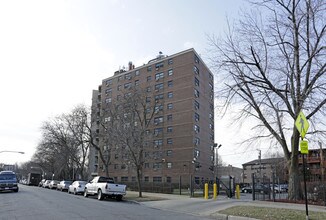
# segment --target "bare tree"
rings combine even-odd
[[[114,152],[120,152],[121,157],[126,164],[130,168],[135,170],[137,177],[139,197],[142,197],[142,177],[143,167],[146,160],[145,153],[148,146],[146,143],[150,138],[149,127],[155,113],[159,111],[158,101],[154,100],[150,101],[152,97],[147,97],[145,92],[135,89],[126,94],[125,94],[123,98],[112,105],[106,114],[107,118],[110,117],[110,122],[106,127],[105,131],[110,139],[108,143],[109,148],[113,148]]]
[[[86,112],[86,107],[81,105],[72,110],[72,112],[68,114],[63,114],[54,118],[44,122],[41,128],[42,133],[42,137],[33,158],[42,168],[54,174],[59,178],[74,178],[77,170],[83,179],[86,175],[85,169],[86,167],[89,146],[87,130],[87,123],[89,123]]]
[[[302,191],[300,186],[299,169],[299,146],[300,135],[295,126],[295,121],[301,110],[312,125],[308,137],[325,134],[325,122],[319,119],[325,118],[326,88],[325,66],[326,54],[325,56],[326,4],[323,0],[262,0],[252,4],[256,8],[248,13],[244,12],[239,21],[235,22],[234,26],[229,25],[229,29],[225,40],[220,41],[212,36],[209,40],[215,53],[212,58],[217,66],[222,68],[217,78],[224,84],[219,92],[225,102],[224,107],[229,107],[231,103],[240,103],[244,106],[241,111],[240,118],[254,117],[258,123],[253,127],[260,131],[251,141],[255,141],[259,138],[269,138],[278,142],[282,148],[288,164],[289,174],[289,199],[296,200],[302,198]]]

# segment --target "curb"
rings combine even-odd
[[[213,215],[211,215],[215,218],[213,219],[220,220],[260,220],[258,219],[247,217],[235,216],[223,214],[217,213]]]

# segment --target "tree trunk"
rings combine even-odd
[[[138,185],[139,197],[142,197],[142,186],[141,182],[142,180],[141,176],[141,172],[138,168],[137,171],[137,175]]]
[[[298,132],[295,127],[294,130],[291,142],[291,146],[292,152],[290,160],[289,169],[289,189],[288,193],[290,201],[291,200],[301,200],[303,197],[301,186],[301,179],[300,177],[302,176],[299,169],[299,156],[298,158],[299,152],[299,146],[298,148],[299,142],[300,137]]]

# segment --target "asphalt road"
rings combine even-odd
[[[200,219],[204,220],[208,218],[176,212],[160,210],[135,203],[124,201],[119,202],[112,200],[99,201],[94,197],[85,198],[80,195],[74,195],[59,191],[30,186],[20,185],[20,189],[18,193],[8,193],[4,192],[0,193],[0,220],[7,220],[57,220],[66,219],[70,220],[79,219],[87,219],[91,220],[102,219],[111,220],[109,219],[130,220],[144,220],[148,219],[163,220],[170,219],[187,220]]]

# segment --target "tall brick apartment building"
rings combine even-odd
[[[131,87],[138,86],[148,93],[148,96],[155,97],[155,101],[159,103],[159,111],[155,113],[149,129],[161,132],[159,136],[153,136],[149,143],[153,146],[150,150],[158,152],[157,156],[146,161],[143,170],[143,182],[179,183],[180,179],[184,183],[189,183],[190,176],[194,176],[196,181],[200,181],[214,178],[210,168],[213,164],[214,126],[214,106],[213,75],[193,48],[169,56],[161,54],[144,65],[135,68],[130,62],[128,70],[119,70],[111,77],[104,79],[98,90],[93,91],[92,110],[92,123],[94,131],[99,131],[100,127],[96,121],[105,109],[116,102],[118,96],[122,96],[130,91]],[[119,158],[112,152],[109,168],[109,175],[119,182],[137,182],[135,171],[125,166]],[[90,152],[89,164],[92,175],[104,175],[103,168],[98,152],[92,148]],[[102,140],[97,139],[100,144]]]

